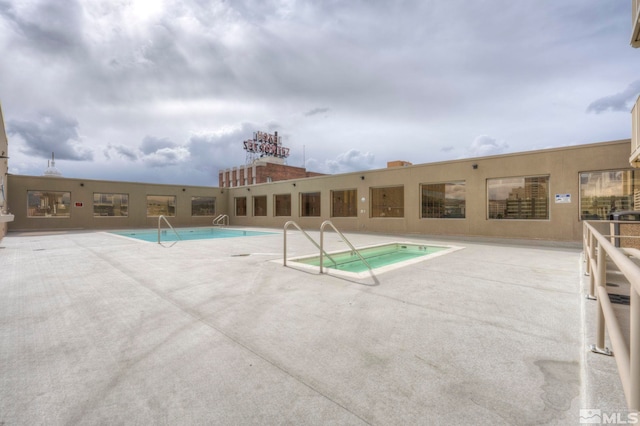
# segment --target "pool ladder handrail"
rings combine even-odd
[[[175,234],[177,237],[179,239],[175,241],[170,245],[167,247],[171,247],[177,243],[181,238],[179,234],[177,232],[172,226],[168,220],[164,215],[160,215],[158,218],[158,244],[163,245],[161,246],[165,247],[161,242],[161,221],[164,220],[165,222],[169,227]]]
[[[292,225],[296,227],[313,245],[320,250],[321,254],[320,258],[322,262],[322,254],[323,250],[321,246],[306,232],[294,221],[287,221],[284,226],[284,230],[283,234],[284,238],[283,247],[284,254],[283,261],[283,266],[286,266],[287,256],[287,229]],[[336,266],[338,265],[335,261],[328,253],[324,252],[324,253],[331,261]],[[322,263],[320,266],[320,270],[322,273]]]
[[[225,214],[221,214],[219,215],[213,219],[212,224],[214,226],[228,226],[229,224],[229,216]]]
[[[324,229],[327,225],[331,227],[350,248],[362,261],[366,265],[369,270],[373,270],[370,265],[357,249],[351,243],[333,224],[330,220],[326,220],[321,224],[320,231],[320,273],[323,273],[323,254],[324,250],[323,247],[323,243]]]

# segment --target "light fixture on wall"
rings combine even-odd
[[[182,188],[182,191],[184,192],[187,190],[184,188]]]
[[[296,187],[296,183],[291,184],[295,187]]]
[[[365,176],[362,176],[360,177],[362,181],[363,180],[365,179]]]
[[[84,183],[80,183],[80,186],[83,187],[84,185]]]
[[[250,188],[247,187],[247,191],[250,191]]]
[[[478,164],[473,164],[472,167],[474,170],[477,169],[478,169]]]

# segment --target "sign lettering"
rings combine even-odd
[[[286,148],[281,145],[281,138],[276,134],[270,134],[259,131],[254,133],[253,139],[244,140],[244,149],[248,152],[260,154],[260,156],[270,156],[280,158],[287,158],[290,152],[289,148]]]

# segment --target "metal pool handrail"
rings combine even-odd
[[[217,226],[228,226],[229,222],[229,216],[225,214],[221,214],[212,220],[212,225]]]
[[[591,346],[592,352],[609,355],[614,355],[605,346],[605,326],[609,335],[628,408],[635,411],[640,410],[640,269],[633,261],[628,258],[620,248],[616,248],[607,238],[601,234],[588,222],[584,220],[583,231],[584,254],[586,262],[586,272],[590,277],[590,285],[588,298],[593,299],[597,295],[597,317],[596,344]],[[622,331],[616,317],[606,288],[607,256],[611,260],[630,283],[630,347],[627,347]]]
[[[160,215],[158,218],[158,244],[162,245],[161,240],[161,220],[164,220],[167,225],[171,228],[179,240],[181,240],[180,236],[177,232],[172,226],[164,215]],[[171,247],[177,243],[177,241],[174,241],[169,247]]]
[[[372,268],[366,260],[361,254],[341,232],[334,226],[330,220],[326,220],[321,224],[320,231],[320,273],[323,273],[323,259],[322,255],[324,251],[323,248],[323,242],[324,228],[328,225],[332,227],[333,229],[351,249],[351,250],[355,252],[362,261],[368,268],[370,271]]]
[[[284,251],[283,266],[286,266],[287,254],[287,231],[288,227],[292,225],[296,227],[302,234],[320,250],[320,259],[321,261],[320,270],[322,273],[322,256],[323,250],[321,246],[310,236],[294,221],[287,221],[284,226],[284,233],[283,231],[284,238],[283,249]],[[325,252],[325,255],[333,262],[336,267],[337,263],[332,259],[330,255]]]

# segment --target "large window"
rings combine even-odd
[[[316,192],[312,193],[300,193],[301,205],[301,216],[306,217],[304,216],[311,217],[320,216],[321,206],[321,192]]]
[[[488,219],[549,219],[549,176],[534,176],[532,177],[521,177],[490,179],[487,180],[488,205]]]
[[[266,216],[267,214],[267,199],[266,195],[262,196],[254,196],[253,199],[253,215],[256,216]]]
[[[610,171],[586,172],[580,173],[580,205],[581,219],[607,219],[609,214],[618,211],[634,210],[640,207],[640,174],[632,170],[616,170]]]
[[[71,192],[41,191],[27,191],[28,208],[27,215],[29,217],[70,217]]]
[[[371,202],[371,217],[389,217],[391,218],[404,217],[404,186],[396,186],[394,187],[371,188],[371,194],[370,198]]]
[[[421,185],[421,218],[465,218],[466,206],[465,181],[455,182],[429,184],[425,184]]]
[[[176,196],[158,195],[147,195],[147,217],[157,217],[162,215],[170,217],[174,217],[176,214]]]
[[[128,217],[128,194],[106,193],[93,193],[93,213],[94,217]]]
[[[275,212],[275,216],[291,216],[291,194],[276,194],[274,196]]]
[[[339,190],[331,191],[331,217],[357,217],[357,189],[351,189],[349,190]]]
[[[247,201],[246,197],[236,197],[235,200],[235,212],[236,216],[246,216],[247,214]]]
[[[191,199],[191,212],[192,216],[213,216],[215,213],[215,197],[193,196]]]

